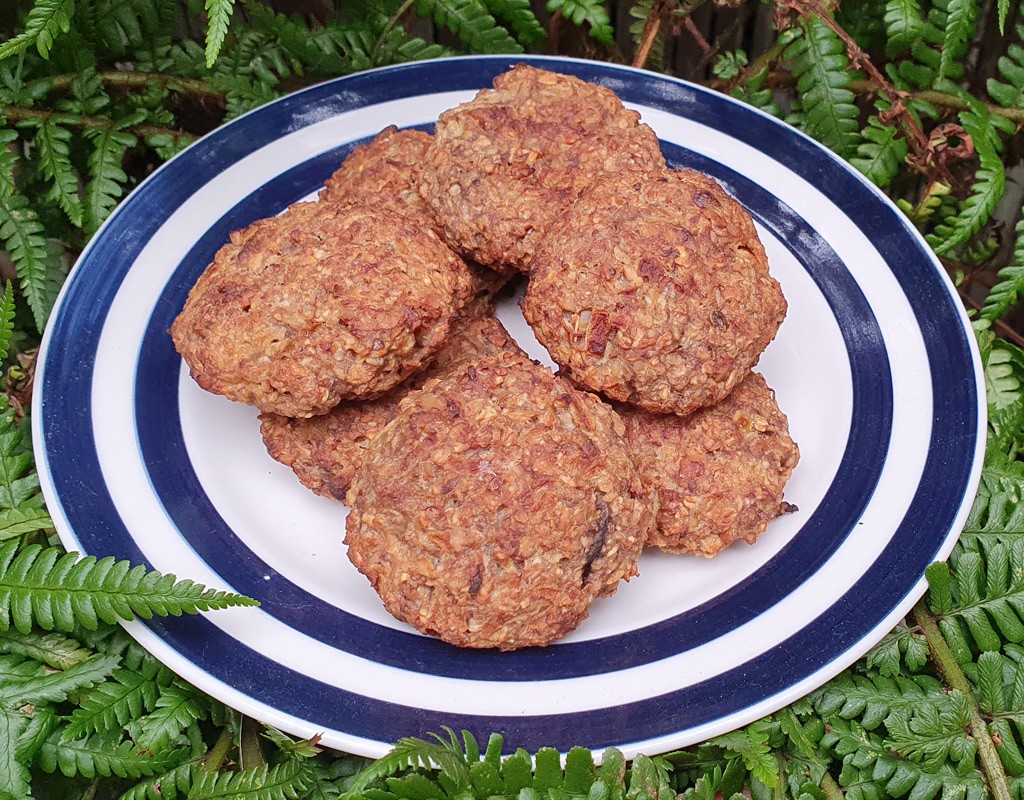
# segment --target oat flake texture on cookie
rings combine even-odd
[[[266,411],[299,418],[324,413],[343,400],[381,395],[417,370],[435,354],[447,337],[450,324],[474,289],[468,268],[436,235],[398,213],[319,203],[299,203],[277,217],[261,220],[234,234],[193,287],[171,331],[174,342],[200,387]]]

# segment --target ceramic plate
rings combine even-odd
[[[696,86],[642,71],[584,61],[536,59],[532,63],[609,86],[659,134],[668,162],[709,172],[751,211],[789,304],[789,315],[758,367],[775,391],[803,455],[785,494],[800,509],[775,521],[755,545],[736,544],[714,560],[644,554],[639,576],[596,605],[580,629],[554,646],[504,654],[454,649],[393,620],[344,554],[344,506],[313,495],[264,451],[255,410],[203,392],[191,380],[166,333],[193,283],[231,232],[314,194],[352,148],[390,124],[429,130],[440,112],[464,101],[519,59],[475,57],[400,66],[339,79],[281,99],[217,130],[162,167],[122,203],[84,253],[64,288],[45,337],[34,410],[37,460],[47,501],[66,547],[99,556],[112,555],[259,599],[262,607],[129,624],[133,636],[182,676],[230,706],[296,735],[322,733],[325,744],[364,755],[381,755],[396,738],[450,728],[504,733],[507,747],[620,747],[629,755],[665,751],[732,729],[794,701],[851,663],[894,626],[922,593],[924,567],[948,554],[963,523],[978,481],[985,423],[979,363],[973,337],[951,284],[917,233],[880,193],[820,146],[770,117]],[[534,357],[546,358],[510,300],[498,314]]]

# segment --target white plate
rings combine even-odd
[[[892,205],[844,163],[789,127],[720,95],[667,77],[593,62],[531,58],[534,64],[609,85],[657,131],[670,164],[704,169],[751,210],[789,304],[789,316],[758,367],[775,390],[803,455],[785,495],[800,511],[778,519],[754,546],[736,545],[713,560],[645,554],[637,578],[597,605],[579,630],[551,648],[505,653],[455,650],[392,619],[343,553],[344,507],[309,493],[263,450],[255,411],[197,389],[166,334],[189,289],[229,233],[315,192],[353,146],[388,125],[429,127],[441,111],[466,100],[514,62],[506,58],[475,57],[413,64],[350,76],[286,97],[217,130],[167,164],[124,201],[87,249],[65,286],[45,337],[34,410],[37,460],[47,501],[66,547],[99,556],[112,555],[260,599],[262,607],[128,625],[130,632],[181,676],[240,711],[299,735],[323,734],[326,745],[376,757],[399,737],[450,728],[504,733],[507,747],[619,746],[629,755],[677,748],[747,723],[804,695],[856,659],[895,624],[922,592],[924,567],[950,552],[977,487],[984,437],[984,398],[975,342],[952,286],[920,237]],[[543,356],[512,303],[499,316],[534,355]]]

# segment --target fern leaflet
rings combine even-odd
[[[431,17],[438,24],[448,29],[473,50],[485,53],[523,53],[523,47],[511,37],[506,29],[499,25],[480,0],[416,0],[415,9],[419,15]]]
[[[14,331],[15,305],[12,282],[8,281],[0,298],[0,362],[6,360],[9,354],[10,346]],[[3,533],[3,526],[0,522],[0,538],[4,538]]]
[[[291,760],[272,768],[265,766],[234,772],[211,773],[199,770],[194,776],[188,800],[217,800],[221,799],[242,800],[249,798],[256,800],[298,800],[308,792],[312,780],[309,768],[301,760]]]
[[[122,794],[119,800],[188,800],[195,774],[201,767],[201,762],[197,760],[189,760],[168,771],[150,777]]]
[[[951,67],[964,53],[973,34],[978,13],[977,0],[949,0],[946,10],[947,15],[940,52],[940,59],[938,73],[939,80],[949,77]]]
[[[834,32],[816,16],[802,22],[801,33],[786,49],[785,56],[791,64],[805,116],[806,131],[843,157],[850,158],[856,151],[859,138],[859,113],[854,103],[854,96],[849,88],[852,78],[848,58],[843,43]]]
[[[0,509],[0,540],[24,536],[25,534],[53,529],[53,522],[45,508],[28,506],[12,509]]]
[[[34,141],[39,148],[40,168],[45,178],[52,183],[47,197],[55,201],[67,215],[72,224],[79,228],[82,224],[84,211],[79,192],[78,179],[70,159],[70,148],[71,132],[59,124],[68,122],[67,118],[59,116],[46,118],[40,125]]]
[[[881,676],[891,678],[897,676],[901,671],[901,659],[909,672],[918,672],[928,661],[928,645],[923,635],[910,629],[905,622],[901,622],[874,647],[866,654],[866,664],[868,668],[877,668]]]
[[[986,83],[986,88],[990,96],[1003,107],[1010,108],[1017,108],[1024,107],[1024,45],[1014,42],[1007,47],[1006,54],[1000,57],[997,63],[998,72],[1005,79],[1006,83],[999,81],[993,77],[988,79]],[[1024,40],[1024,24],[1016,26],[1016,34],[1019,39]]]
[[[977,746],[967,731],[971,718],[969,702],[966,696],[956,688],[947,694],[947,702],[941,705],[927,704],[917,707],[912,713],[907,711],[896,711],[885,721],[890,735],[889,741],[893,748],[906,758],[919,762],[930,771],[937,770],[951,760],[956,765],[959,775],[973,771]]]
[[[521,44],[526,45],[538,44],[546,39],[546,32],[534,13],[529,0],[484,0],[484,4],[488,10],[495,18],[508,26]]]
[[[0,509],[42,508],[43,498],[39,491],[39,480],[33,469],[33,459],[26,433],[19,424],[14,409],[10,408],[7,396],[0,393]]]
[[[29,12],[23,32],[0,45],[0,60],[13,56],[34,45],[39,53],[44,59],[48,57],[54,41],[61,33],[67,33],[71,27],[71,20],[74,13],[74,0],[35,0],[32,8]]]
[[[13,630],[0,632],[0,653],[14,654],[30,658],[56,670],[63,670],[86,660],[92,652],[84,647],[77,641],[58,634],[48,634],[42,635],[36,632],[26,635]]]
[[[136,719],[128,725],[129,732],[138,745],[147,749],[154,750],[168,746],[191,724],[206,717],[206,710],[196,694],[192,691],[175,684],[171,684],[163,689],[155,701],[153,711],[147,715]]]
[[[589,26],[589,35],[595,40],[604,44],[612,44],[614,39],[614,31],[608,13],[602,0],[548,0],[546,7],[549,13],[561,12],[564,18],[568,19],[576,25],[581,27],[585,24]]]
[[[38,330],[42,333],[56,296],[52,286],[51,273],[59,270],[61,266],[42,235],[44,228],[32,206],[24,195],[14,194],[0,204],[0,237],[15,263],[22,292],[29,304]]]
[[[972,101],[972,110],[960,113],[960,122],[973,140],[980,163],[972,193],[963,204],[958,214],[945,220],[928,238],[929,243],[938,255],[946,254],[972,237],[987,223],[1005,191],[1006,173],[999,151],[1000,147],[998,136],[994,131],[992,119],[982,104]]]
[[[17,131],[6,129],[0,129],[0,200],[4,200],[16,192],[15,171],[18,161],[18,157],[15,150],[8,146],[17,141],[19,137]]]
[[[740,757],[749,771],[766,786],[779,786],[778,763],[771,752],[766,721],[753,723],[745,729],[715,737],[711,742]]]
[[[29,719],[25,714],[0,707],[0,796],[6,795],[19,800],[31,797],[30,786],[31,775],[25,761],[18,756],[17,744],[28,725]]]
[[[983,545],[988,546],[995,543],[1011,544],[1015,541],[1024,539],[1024,479],[1024,463],[1003,458],[990,460],[983,470],[979,490],[967,520],[958,546],[964,550],[979,550]]]
[[[154,752],[144,751],[129,741],[120,741],[118,733],[105,733],[73,741],[66,741],[62,738],[61,731],[57,729],[40,747],[37,757],[39,767],[50,774],[58,769],[67,777],[77,775],[86,778],[118,776],[122,777],[139,778],[167,771],[183,762],[188,756],[188,750],[177,749]]]
[[[223,46],[227,33],[230,20],[234,5],[234,0],[205,0],[205,7],[208,17],[208,23],[205,54],[207,69],[212,68],[218,57]]]
[[[15,707],[29,703],[38,704],[48,702],[54,703],[64,701],[69,694],[95,685],[105,679],[117,665],[117,659],[104,655],[95,655],[64,670],[20,677],[7,676],[0,688],[0,707]]]
[[[85,135],[94,143],[88,161],[90,179],[85,188],[85,228],[88,233],[94,233],[109,215],[123,194],[128,177],[121,166],[126,150],[138,142],[134,135],[113,128],[89,129]]]
[[[919,0],[887,0],[884,18],[888,39],[886,51],[891,57],[905,52],[916,41],[921,37],[924,22],[921,16]]]
[[[176,581],[174,576],[148,571],[141,565],[132,568],[127,561],[115,561],[111,556],[98,561],[92,555],[81,559],[77,553],[64,553],[60,548],[31,545],[18,552],[17,542],[0,543],[0,631],[12,626],[26,634],[34,624],[44,629],[71,631],[78,625],[94,631],[101,620],[110,624],[122,619],[183,614],[240,605],[245,606],[257,605],[256,601],[227,592],[211,590],[187,580]]]
[[[926,705],[942,705],[948,700],[941,684],[931,677],[921,675],[910,678],[899,676],[890,678],[877,674],[869,673],[862,675],[847,672],[823,687],[812,696],[816,708],[823,717],[839,716],[844,719],[858,719],[865,729],[873,730],[883,723],[890,714],[896,711],[909,713]]]
[[[908,152],[908,145],[899,135],[898,131],[895,127],[881,123],[877,115],[872,115],[862,133],[863,140],[857,147],[856,155],[850,158],[850,163],[876,185],[882,188],[887,187],[897,175],[905,160]]]
[[[91,733],[118,729],[154,708],[161,689],[170,683],[171,675],[165,668],[151,669],[142,672],[126,669],[120,669],[113,672],[110,679],[86,694],[71,716],[63,735],[65,740],[80,738]]]

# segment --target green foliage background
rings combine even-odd
[[[1010,0],[723,0],[708,22],[707,0],[644,0],[612,8],[593,0],[370,0],[276,0],[21,0],[0,7],[0,345],[5,390],[0,397],[0,800],[28,798],[364,798],[368,800],[665,800],[669,798],[941,798],[1024,797],[1024,393],[1024,356],[1017,305],[1024,288],[1024,225],[1020,192],[1024,97],[1024,12]],[[697,79],[797,125],[841,156],[897,201],[953,275],[973,316],[985,370],[990,420],[981,490],[951,560],[930,567],[928,596],[863,659],[810,697],[743,729],[679,752],[625,762],[620,753],[572,750],[563,764],[551,749],[501,758],[500,736],[484,745],[450,730],[397,743],[391,755],[372,763],[300,741],[240,716],[193,688],[148,656],[115,624],[119,619],[205,611],[252,602],[124,563],[65,554],[56,541],[34,470],[26,413],[37,343],[69,266],[122,197],[158,164],[225,120],[308,83],[377,66],[461,52],[566,52],[676,72],[688,49],[696,52]],[[750,33],[770,16],[767,36]],[[713,28],[731,14],[739,23]]]

